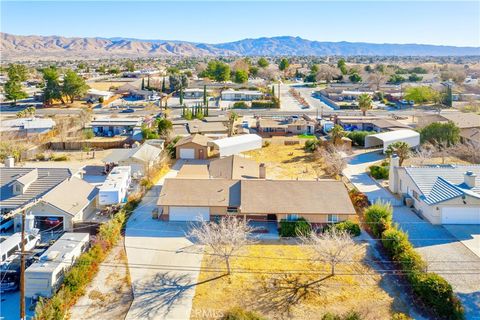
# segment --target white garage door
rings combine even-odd
[[[195,151],[196,150],[192,149],[181,148],[180,151],[180,158],[183,159],[194,159],[195,157]]]
[[[442,224],[480,224],[480,208],[453,207],[447,207],[442,209]]]
[[[208,221],[209,219],[209,207],[169,207],[169,220],[172,221],[203,221],[201,220]]]

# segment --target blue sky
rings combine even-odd
[[[231,1],[197,1],[192,2],[180,1],[175,2],[91,1],[86,2],[66,1],[43,2],[39,1],[1,1],[1,31],[21,35],[51,35],[91,37],[128,37],[146,39],[159,39],[214,43],[233,41],[242,39],[286,35],[321,41],[343,41],[381,43],[415,43],[469,46],[480,46],[480,1],[461,2],[433,1],[372,1],[301,2],[273,1],[260,2],[252,1],[237,2]]]

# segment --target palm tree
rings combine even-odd
[[[372,99],[370,95],[366,93],[362,93],[364,94],[360,94],[358,98],[359,107],[363,114],[363,116],[365,116],[367,111],[368,110],[372,108]]]
[[[172,128],[172,122],[169,120],[165,118],[160,118],[162,119],[157,120],[157,129],[160,136],[164,137],[168,137],[169,133]]]
[[[345,136],[345,132],[342,126],[338,125],[335,125],[329,133],[330,135],[334,145],[343,137]]]
[[[399,164],[401,167],[404,161],[404,160],[408,159],[411,153],[411,148],[409,144],[405,142],[399,141],[388,146],[385,152],[390,157],[394,154],[396,154],[399,158]]]

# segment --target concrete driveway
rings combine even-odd
[[[133,290],[134,298],[126,319],[147,319],[180,320],[189,319],[192,305],[192,301],[195,291],[194,286],[197,281],[202,259],[202,253],[192,253],[192,243],[184,236],[188,228],[187,223],[178,223],[164,222],[152,219],[151,214],[156,204],[164,179],[161,179],[146,195],[127,223],[125,241],[128,263]],[[175,177],[183,162],[178,161],[165,178]]]

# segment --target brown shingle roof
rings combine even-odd
[[[177,147],[191,142],[202,146],[207,146],[208,142],[212,141],[211,140],[211,139],[207,137],[200,134],[195,134],[193,135],[187,136],[179,140],[175,145],[175,147]]]
[[[213,178],[233,179],[254,178],[259,178],[259,164],[252,160],[236,155],[232,155],[221,159],[217,159],[210,162],[209,167],[210,177]]]

